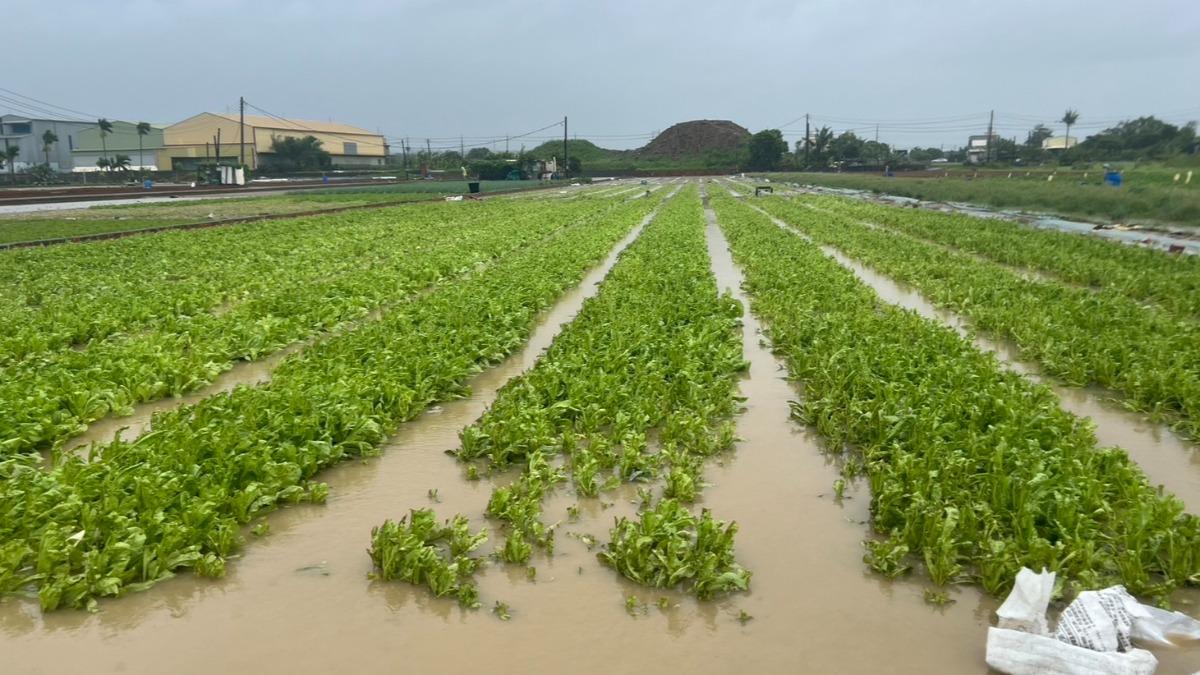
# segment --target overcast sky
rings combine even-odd
[[[920,0],[667,1],[281,0],[57,0],[6,3],[0,87],[93,116],[171,123],[201,111],[235,111],[238,96],[272,113],[303,119],[332,119],[411,139],[519,135],[569,116],[571,134],[611,147],[637,147],[653,132],[688,119],[730,119],[754,131],[783,125],[810,112],[815,122],[873,137],[879,122],[881,140],[898,145],[962,145],[968,133],[983,131],[994,108],[1000,134],[1022,138],[1035,121],[1055,122],[1067,107],[1078,108],[1083,135],[1126,117],[1152,113],[1177,122],[1200,118],[1200,3],[1195,0]],[[788,128],[790,141],[802,135],[803,119]],[[525,138],[531,147],[559,127]],[[0,111],[20,110],[0,98]]]

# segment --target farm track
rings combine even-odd
[[[1015,344],[986,337],[974,329],[968,320],[953,312],[936,306],[919,292],[848,256],[835,246],[819,245],[823,251],[869,286],[885,301],[951,327],[982,351],[992,353],[1006,366],[1036,383],[1049,386],[1060,400],[1061,407],[1078,416],[1090,418],[1094,422],[1096,435],[1102,446],[1121,448],[1140,466],[1152,482],[1161,485],[1184,502],[1190,512],[1200,514],[1200,449],[1165,425],[1149,421],[1144,414],[1124,409],[1114,402],[1114,393],[1095,388],[1068,387],[1045,375],[1037,365],[1021,358]],[[746,204],[769,218],[778,226],[811,241],[804,232],[754,205]]]
[[[218,581],[186,574],[112,603],[95,615],[73,612],[39,613],[33,603],[0,605],[0,627],[13,647],[5,655],[14,667],[34,669],[50,664],[67,672],[94,663],[133,665],[130,673],[158,674],[163,659],[170,659],[178,673],[209,673],[215,661],[232,672],[292,672],[345,669],[360,673],[374,670],[404,649],[404,662],[435,664],[453,671],[456,663],[506,672],[491,656],[514,639],[484,615],[472,622],[449,600],[439,600],[405,584],[366,582],[371,563],[363,553],[363,539],[382,514],[395,512],[405,505],[429,503],[428,490],[438,488],[439,500],[469,513],[483,513],[492,485],[507,480],[501,473],[477,483],[463,480],[461,466],[443,452],[458,444],[458,431],[482,415],[505,383],[532,367],[564,325],[571,321],[653,216],[653,211],[614,245],[605,258],[539,316],[524,345],[501,362],[474,375],[465,383],[471,394],[433,406],[400,427],[382,446],[382,455],[332,466],[320,475],[331,486],[328,503],[318,507],[300,504],[268,514],[271,535],[247,547],[241,559]],[[519,594],[524,590],[545,599],[546,592],[499,567],[482,574],[483,592],[508,600],[523,616],[510,627],[535,634],[558,630],[565,638],[581,636],[577,624],[562,621],[564,611],[598,628],[611,622],[612,615],[595,616],[588,604],[564,595],[555,599],[560,607],[534,611]],[[549,644],[535,656],[570,671],[578,652]],[[575,559],[592,555],[560,551],[560,579],[573,582]],[[597,602],[611,602],[612,580],[607,577],[594,591]],[[46,635],[77,647],[48,653]],[[395,612],[407,617],[399,635],[395,630]],[[452,649],[461,640],[469,640],[477,649]],[[543,569],[542,581],[553,582],[553,566]],[[601,535],[608,513],[594,520]],[[254,641],[237,639],[248,631],[255,633]],[[186,622],[173,618],[179,611],[187,611]],[[327,630],[329,620],[340,626],[336,632]],[[214,643],[229,647],[214,654]],[[297,651],[297,640],[311,647]]]

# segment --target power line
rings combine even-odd
[[[325,135],[343,139],[345,141],[351,142],[362,145],[380,147],[385,149],[389,146],[386,142],[378,143],[368,141],[364,141],[359,137],[352,137],[326,130],[317,130],[305,127],[297,122],[272,113],[247,101],[245,105],[278,120],[292,125],[296,130]],[[368,132],[363,135],[374,136],[380,135]]]
[[[101,116],[75,110],[44,101],[1,87],[0,90],[4,92],[35,103],[52,108],[68,112],[77,115],[81,115],[85,118],[99,119]],[[84,121],[82,120],[62,120],[65,121]]]

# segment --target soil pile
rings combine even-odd
[[[746,145],[751,135],[746,128],[727,120],[696,120],[675,124],[655,137],[649,144],[640,149],[638,153],[646,156],[677,157],[698,155],[714,151],[727,152],[736,150]]]

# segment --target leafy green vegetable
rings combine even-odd
[[[861,455],[871,494],[872,525],[878,536],[867,543],[866,563],[887,576],[898,576],[919,563],[936,584],[977,582],[993,595],[1005,593],[1020,567],[1049,568],[1066,581],[1068,590],[1123,583],[1135,594],[1163,595],[1176,586],[1200,584],[1200,521],[1173,497],[1155,489],[1122,450],[1098,447],[1088,424],[1061,409],[1053,392],[1010,371],[948,327],[885,303],[815,245],[774,225],[768,218],[724,194],[711,198],[736,260],[743,266],[754,310],[766,322],[774,349],[786,360],[791,376],[804,384],[804,399],[792,405],[795,416],[816,427],[834,450],[851,446]],[[863,227],[841,222],[831,229],[827,216],[797,206],[785,215],[808,232],[844,241],[834,228],[858,238]],[[956,274],[957,261],[938,253],[940,274]],[[1009,306],[983,293],[973,300],[975,307]],[[1017,302],[1010,307],[1028,317],[1043,310]],[[885,241],[897,253],[909,250],[894,235]],[[884,246],[869,248],[884,257]]]
[[[706,508],[699,517],[694,516],[675,500],[663,499],[652,509],[641,512],[637,520],[619,518],[611,532],[612,540],[598,556],[601,561],[633,581],[650,586],[666,588],[682,585],[702,600],[720,593],[748,589],[751,574],[736,562],[732,545],[737,526],[714,520]]]
[[[372,530],[372,544],[369,553],[381,580],[401,580],[416,585],[425,585],[438,597],[454,595],[462,606],[476,609],[479,605],[477,588],[472,578],[480,562],[467,554],[478,548],[488,538],[484,532],[472,534],[466,519],[459,516],[438,527],[435,513],[430,509],[416,509],[398,522],[389,520]]]
[[[878,270],[921,290],[933,303],[963,313],[977,329],[994,332],[1015,343],[1023,356],[1037,362],[1048,372],[1077,387],[1096,383],[1124,394],[1129,405],[1169,420],[1184,434],[1200,438],[1200,323],[1148,306],[1112,291],[1101,292],[1027,278],[998,265],[913,239],[874,229],[845,216],[815,212],[792,200],[770,199],[763,202],[767,208],[824,244],[829,244]]]
[[[71,457],[46,472],[25,456],[0,458],[0,542],[4,542],[0,579],[10,588],[32,584],[41,594],[44,608],[80,607],[162,579],[183,567],[208,575],[223,572],[225,558],[240,547],[239,526],[283,502],[323,501],[329,488],[313,480],[321,469],[347,459],[375,453],[391,432],[435,401],[461,396],[467,378],[515,351],[528,336],[540,311],[573,284],[654,206],[645,199],[602,210],[453,283],[445,284],[387,311],[380,319],[333,336],[283,360],[266,386],[238,389],[156,416],[152,431],[133,441],[115,441],[94,452],[94,462]]]

